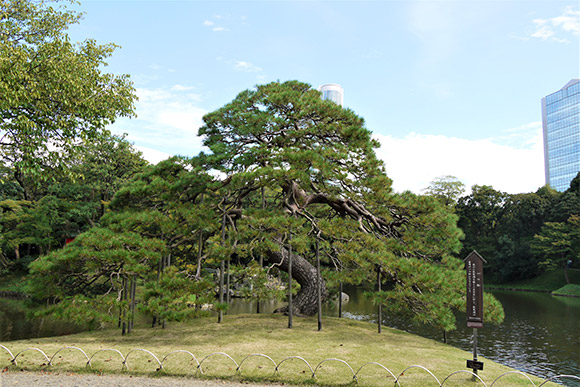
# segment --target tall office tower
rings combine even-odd
[[[330,100],[343,107],[343,97],[344,93],[343,89],[340,85],[336,84],[326,84],[319,87],[318,90],[322,92],[322,98],[326,100]]]
[[[558,91],[542,98],[542,112],[544,147],[545,168],[546,184],[559,191],[564,191],[569,188],[570,183],[580,170],[580,79],[573,79]]]

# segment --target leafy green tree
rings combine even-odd
[[[539,233],[544,223],[550,220],[551,211],[559,196],[558,192],[546,186],[541,188],[534,193],[526,193],[509,195],[504,203],[497,231],[498,238],[497,243],[497,266],[493,270],[498,281],[505,282],[530,278],[539,274],[542,268],[538,266],[538,262],[530,250],[530,246],[535,234]]]
[[[129,116],[133,115],[134,89],[127,75],[119,76],[102,72],[102,68],[114,50],[114,45],[100,45],[91,39],[75,44],[71,43],[67,34],[68,26],[78,22],[81,16],[63,6],[54,8],[46,1],[5,0],[0,3],[0,124],[0,159],[14,168],[14,176],[23,188],[24,199],[31,199],[25,179],[43,180],[49,170],[60,169],[67,170],[81,141],[93,140],[106,132],[105,127],[120,116]]]
[[[580,171],[572,181],[569,188],[561,194],[554,206],[551,215],[551,220],[555,222],[564,222],[572,215],[576,215],[580,214]]]
[[[268,264],[276,264],[281,270],[288,271],[289,255],[293,262],[292,275],[301,286],[294,304],[294,313],[310,315],[316,313],[316,271],[312,264],[314,242],[318,238],[327,265],[338,265],[344,269],[344,281],[359,283],[374,277],[377,265],[384,271],[385,290],[376,301],[410,312],[418,320],[433,323],[439,322],[447,331],[455,328],[452,311],[464,305],[464,276],[462,262],[452,256],[459,252],[461,232],[456,226],[457,219],[450,209],[431,197],[420,197],[407,193],[399,195],[392,193],[391,183],[374,151],[379,144],[373,139],[363,120],[351,111],[320,98],[320,93],[304,83],[290,81],[283,83],[275,82],[242,92],[230,103],[204,117],[205,125],[198,131],[213,154],[203,155],[208,169],[217,169],[225,175],[220,189],[221,195],[228,198],[226,214],[236,245],[237,254],[264,258]]]
[[[47,193],[76,202],[79,206],[85,204],[84,222],[93,226],[104,213],[106,207],[120,188],[129,183],[134,176],[143,171],[148,163],[142,157],[141,152],[136,151],[131,143],[126,140],[124,135],[105,135],[97,139],[84,143],[83,150],[79,152],[71,170],[76,178],[62,178],[48,187]]]
[[[199,239],[195,233],[197,227],[211,237],[213,222],[203,222],[208,219],[207,209],[195,201],[204,186],[204,176],[187,169],[189,164],[182,159],[175,158],[149,167],[119,191],[111,203],[111,209],[100,221],[100,227],[94,227],[83,233],[75,241],[57,253],[42,257],[30,264],[32,293],[35,299],[51,298],[56,303],[49,311],[65,318],[72,316],[65,309],[82,307],[78,312],[79,316],[89,312],[83,308],[96,308],[103,313],[88,316],[99,321],[113,318],[111,311],[122,310],[125,317],[131,311],[125,296],[125,284],[135,278],[144,290],[138,309],[159,319],[170,321],[183,319],[200,312],[198,306],[212,301],[213,284],[206,278],[196,275],[195,256]],[[164,267],[170,259],[172,267]]]
[[[33,299],[40,300],[50,307],[44,311],[59,317],[78,322],[111,320],[114,316],[111,311],[118,311],[120,307],[128,310],[128,306],[122,295],[125,280],[136,277],[146,282],[156,280],[155,269],[164,252],[163,242],[150,238],[142,238],[139,234],[132,232],[117,232],[105,227],[95,227],[77,237],[75,241],[64,248],[39,258],[30,264],[30,272],[28,290]]]
[[[111,202],[109,218],[118,231],[127,230],[137,232],[145,237],[156,238],[164,241],[174,263],[186,265],[200,277],[200,263],[197,258],[197,254],[200,250],[200,236],[201,238],[201,252],[206,256],[205,246],[210,238],[219,231],[221,219],[215,209],[218,205],[215,199],[210,196],[211,188],[216,184],[211,176],[193,162],[182,158],[175,157],[150,167],[118,191]],[[205,191],[205,197],[202,201],[202,195]]]
[[[493,277],[497,277],[499,268],[497,251],[499,250],[498,243],[500,235],[499,228],[504,211],[504,205],[509,195],[503,192],[497,191],[490,186],[485,186],[473,185],[471,194],[460,198],[455,209],[459,217],[458,225],[465,234],[461,255],[466,257],[471,251],[475,250],[479,252],[488,262],[485,267],[487,273]]]
[[[566,222],[546,222],[542,228],[540,233],[535,236],[531,246],[533,254],[540,260],[539,265],[548,269],[563,268],[567,283],[570,283],[567,272],[570,265],[567,263],[580,260],[580,215],[571,215]]]
[[[465,191],[465,185],[455,177],[450,175],[439,177],[433,180],[428,187],[424,190],[425,194],[439,198],[446,206],[455,206],[459,198]]]
[[[12,270],[25,270],[28,263],[39,255],[45,254],[64,245],[66,239],[74,237],[95,225],[103,214],[105,206],[111,200],[113,193],[129,180],[133,175],[142,170],[146,163],[141,157],[122,136],[104,136],[86,144],[77,156],[75,163],[70,168],[79,179],[75,180],[68,176],[56,175],[44,182],[29,186],[29,192],[34,192],[34,201],[23,200],[22,191],[8,172],[3,186],[7,188],[4,192],[12,198],[0,201],[0,223],[4,229],[0,244],[5,270],[12,266]]]
[[[376,295],[375,301],[404,312],[417,320],[448,330],[455,329],[454,310],[465,306],[465,277],[462,262],[453,256],[460,250],[461,231],[456,227],[457,217],[452,210],[434,197],[392,193],[391,183],[374,151],[378,145],[360,117],[348,110],[320,98],[320,93],[304,83],[291,81],[264,85],[240,93],[234,101],[206,116],[200,132],[211,152],[190,159],[174,158],[150,167],[117,192],[101,222],[110,232],[123,238],[127,233],[135,238],[134,247],[141,241],[159,244],[153,253],[171,257],[171,268],[166,272],[157,271],[151,258],[142,273],[129,272],[131,256],[115,260],[114,273],[125,258],[129,262],[122,266],[126,275],[139,275],[146,284],[147,293],[145,305],[154,314],[179,317],[193,301],[190,296],[198,285],[202,287],[201,265],[215,266],[225,260],[233,260],[247,266],[248,278],[254,277],[261,288],[264,281],[254,260],[263,260],[264,264],[288,272],[291,256],[293,265],[292,276],[301,286],[292,308],[294,313],[308,315],[316,314],[319,282],[313,265],[314,247],[318,241],[326,270],[340,268],[339,280],[359,284],[374,278],[378,266],[384,274],[384,291]],[[91,249],[101,249],[95,242],[85,243],[83,237],[77,246],[88,248],[75,254],[68,269],[60,270],[60,277],[76,282],[86,283],[83,265]],[[497,321],[502,319],[501,306],[490,297],[487,319]],[[74,300],[78,293],[63,293],[64,282],[55,278],[57,289],[49,289],[61,299]],[[103,275],[93,282],[103,284],[92,293],[98,295],[111,286]],[[190,284],[192,290],[175,293],[189,281],[199,284]],[[159,282],[144,279],[158,272]]]

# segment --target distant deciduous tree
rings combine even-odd
[[[446,206],[454,206],[459,198],[465,191],[465,185],[454,176],[448,175],[435,178],[428,187],[424,189],[425,194],[433,196],[441,200]]]
[[[105,126],[115,121],[117,117],[133,115],[134,88],[127,75],[115,75],[102,72],[102,68],[114,50],[115,45],[100,45],[89,39],[77,44],[71,43],[66,31],[70,25],[78,22],[81,15],[62,7],[55,8],[47,1],[4,0],[0,4],[0,159],[12,168],[16,179],[23,187],[24,199],[31,199],[23,179],[30,178],[40,180],[45,179],[50,169],[62,169],[67,170],[81,141],[94,139],[105,132]]]
[[[535,235],[531,245],[532,251],[538,258],[540,266],[550,269],[563,267],[567,283],[570,283],[567,272],[569,260],[571,262],[580,260],[580,215],[571,215],[566,222],[549,222],[545,223],[539,234]]]

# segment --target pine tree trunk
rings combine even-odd
[[[318,312],[318,306],[317,271],[315,266],[299,255],[292,253],[292,271],[293,279],[297,281],[301,286],[300,291],[293,300],[293,315],[313,316]],[[267,253],[266,258],[269,264],[277,264],[280,270],[288,272],[288,250],[281,248],[281,251],[275,252],[271,251]],[[323,302],[329,295],[324,282],[321,278],[321,295]],[[288,313],[288,306],[276,309],[275,313]]]

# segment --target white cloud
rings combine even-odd
[[[117,133],[127,133],[129,141],[134,142],[137,149],[155,149],[164,155],[154,154],[153,158],[176,154],[190,156],[198,154],[202,149],[202,139],[197,136],[198,130],[203,124],[202,118],[208,111],[198,106],[201,98],[198,94],[191,93],[192,87],[180,85],[174,85],[173,87],[152,89],[138,88],[137,93],[139,100],[136,104],[137,119],[123,119],[117,121],[110,129]]]
[[[580,10],[575,10],[571,7],[567,7],[563,15],[556,17],[551,19],[552,24],[557,27],[561,27],[564,31],[572,33],[574,35],[580,35]]]
[[[564,11],[562,15],[556,17],[545,19],[535,19],[532,21],[535,26],[535,30],[531,35],[531,37],[538,38],[544,40],[550,40],[562,43],[569,43],[568,39],[557,36],[562,33],[567,33],[576,36],[580,36],[580,11],[575,10],[571,7],[567,7]]]
[[[187,91],[194,90],[195,88],[190,86],[186,86],[177,84],[177,85],[172,86],[170,89],[170,91]]]
[[[406,190],[420,193],[437,177],[448,175],[456,176],[466,187],[468,191],[474,185],[491,185],[497,190],[513,193],[533,192],[544,185],[543,148],[541,123],[533,123],[508,131],[506,136],[501,138],[473,140],[438,135],[410,134],[403,138],[381,135],[375,135],[382,145],[377,154],[385,163],[388,176],[392,179],[394,189],[399,192]],[[516,141],[518,137],[521,141]]]
[[[252,72],[258,72],[262,71],[262,68],[256,66],[249,62],[245,61],[236,61],[234,67],[235,69],[239,71]]]
[[[228,29],[222,26],[218,25],[213,21],[209,20],[205,20],[202,24],[206,27],[211,28],[212,31],[216,32],[220,32],[229,31]],[[216,14],[215,19],[219,19],[223,18],[219,15],[217,15]]]
[[[171,155],[167,153],[163,152],[147,147],[135,145],[134,148],[139,151],[142,152],[143,158],[152,164],[156,164],[161,161],[168,159]]]

